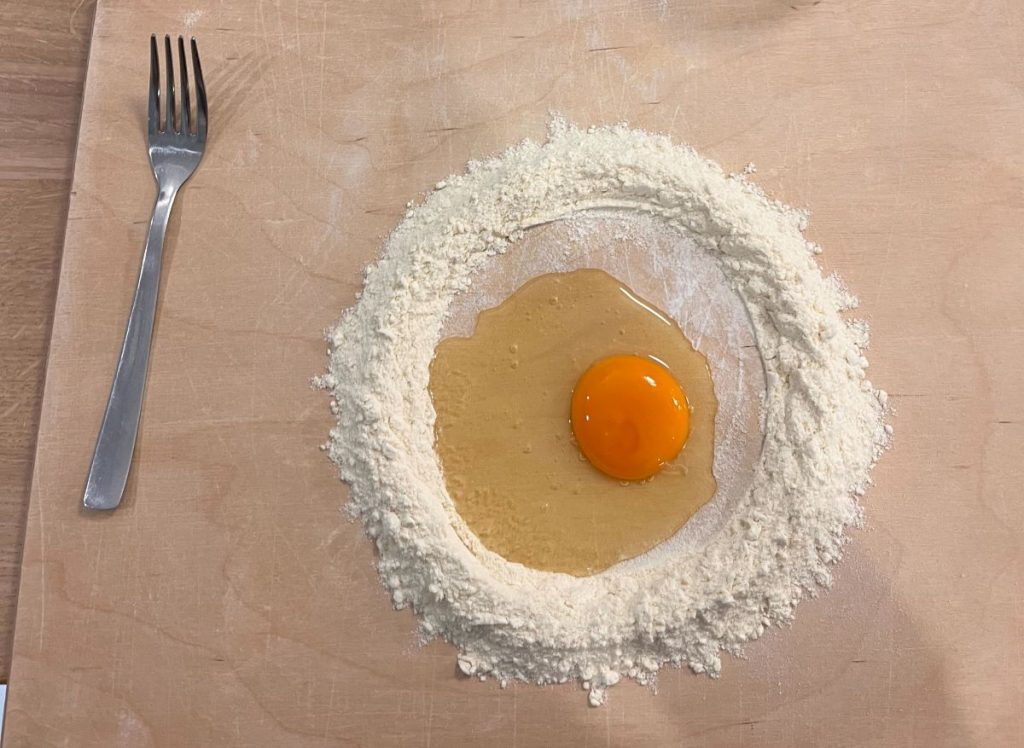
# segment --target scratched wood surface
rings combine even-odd
[[[101,3],[97,16],[40,429],[20,595],[6,736],[8,745],[604,745],[732,744],[1014,745],[1024,732],[1022,447],[1024,443],[1024,258],[1019,239],[1024,219],[1024,5],[956,0],[527,3],[231,1],[194,7],[149,0]],[[750,645],[746,659],[728,657],[719,681],[668,668],[654,690],[624,683],[595,711],[576,687],[499,686],[456,677],[453,649],[441,642],[417,646],[411,612],[394,612],[375,577],[372,544],[338,512],[346,493],[317,448],[331,424],[325,398],[307,385],[325,363],[321,332],[355,299],[359,274],[410,201],[447,174],[524,137],[542,135],[550,109],[585,124],[625,120],[693,144],[731,170],[755,161],[758,182],[774,195],[814,211],[810,235],[826,248],[821,260],[856,289],[873,328],[872,379],[894,395],[897,438],[865,500],[869,528],[857,532],[831,591],[800,606],[795,624]],[[86,515],[77,506],[129,301],[153,190],[143,150],[146,33],[193,29],[200,39],[212,97],[213,134],[206,159],[176,208],[141,435],[125,507],[112,514]]]
[[[68,199],[93,7],[91,0],[40,0],[30,3],[0,2],[0,682],[8,681],[22,545],[29,498],[35,440]]]

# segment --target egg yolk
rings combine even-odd
[[[689,432],[689,410],[685,393],[667,368],[651,359],[633,355],[618,355],[598,360],[580,377],[572,394],[570,420],[579,448],[590,463],[603,473],[620,480],[642,480],[653,475],[676,457],[686,442]]]

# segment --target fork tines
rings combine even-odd
[[[182,101],[180,109],[176,106],[174,65],[170,35],[164,35],[166,92],[161,96],[160,66],[156,34],[151,36],[151,68],[149,96],[148,128],[151,136],[159,132],[197,138],[201,141],[206,139],[208,110],[206,92],[195,38],[191,38],[190,45],[196,96],[195,122],[193,126],[188,67],[186,63],[185,44],[182,36],[178,36],[177,41],[179,69],[178,78]]]

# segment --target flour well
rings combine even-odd
[[[623,675],[648,683],[664,664],[686,664],[697,672],[719,673],[721,650],[734,651],[773,624],[788,621],[801,596],[830,581],[829,565],[841,556],[845,528],[861,519],[856,497],[868,486],[870,468],[886,445],[885,393],[873,389],[865,376],[866,327],[841,318],[854,301],[834,279],[823,278],[812,256],[818,250],[802,236],[806,216],[767,199],[756,188],[666,138],[618,126],[582,131],[556,120],[544,145],[527,141],[438,184],[422,205],[411,208],[387,241],[381,260],[367,269],[362,297],[331,333],[330,370],[319,382],[332,392],[337,421],[327,449],[351,491],[350,508],[377,543],[380,575],[397,607],[414,606],[425,637],[442,636],[459,649],[458,665],[467,675],[543,683],[581,680],[595,706]],[[447,494],[433,443],[434,411],[427,389],[431,356],[456,303],[496,254],[515,252],[525,230],[585,212],[606,211],[647,216],[687,240],[679,248],[711,257],[746,308],[764,367],[763,448],[749,475],[728,503],[716,498],[705,508],[719,514],[695,536],[681,532],[663,551],[583,579],[538,571],[505,561],[472,540]]]

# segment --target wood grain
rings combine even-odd
[[[8,681],[18,580],[36,434],[60,252],[63,240],[79,112],[93,12],[92,0],[41,0],[31,3],[0,3],[0,342],[0,485],[0,682]]]
[[[1024,5],[954,0],[679,2],[508,3],[225,0],[193,10],[147,0],[101,3],[97,14],[29,511],[6,736],[8,746],[75,745],[738,745],[1016,745],[1024,732],[1022,447],[1024,443],[1024,259],[1019,238],[1024,219]],[[307,385],[325,363],[321,333],[355,298],[361,272],[405,207],[442,177],[527,136],[542,137],[550,109],[585,124],[625,120],[693,144],[732,171],[754,160],[759,181],[773,196],[814,209],[810,235],[825,248],[821,261],[855,288],[873,328],[871,379],[891,392],[897,409],[895,448],[882,460],[865,501],[869,527],[855,534],[832,591],[800,605],[795,623],[749,646],[746,660],[728,656],[718,681],[667,668],[654,692],[626,682],[612,690],[608,706],[589,710],[578,688],[497,687],[456,677],[453,649],[440,642],[416,646],[412,613],[393,611],[374,574],[372,544],[339,511],[346,493],[317,448],[332,425],[325,398]],[[176,208],[142,429],[126,505],[111,515],[84,515],[76,507],[127,309],[153,190],[142,147],[147,32],[191,26],[200,39],[212,99],[210,152]]]

